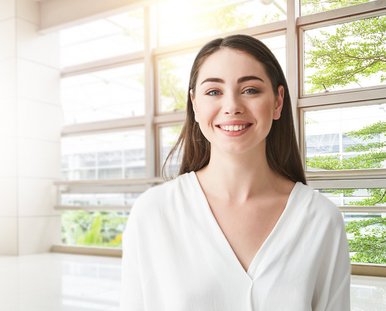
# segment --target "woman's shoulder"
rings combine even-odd
[[[160,208],[164,208],[171,203],[171,197],[182,193],[183,189],[186,189],[186,183],[190,181],[192,173],[186,173],[175,178],[164,182],[160,184],[153,186],[141,193],[135,201],[132,209],[131,213],[137,213],[141,210],[141,213],[147,213],[151,210],[154,211]]]
[[[299,197],[303,196],[309,196],[309,203],[307,207],[309,215],[323,223],[324,222],[331,223],[329,222],[338,223],[342,223],[342,214],[339,209],[337,205],[333,202],[325,195],[319,191],[312,187],[308,185],[300,184],[300,193]]]

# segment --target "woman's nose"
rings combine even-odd
[[[244,109],[240,99],[233,95],[228,95],[230,96],[226,96],[224,106],[224,113],[228,115],[236,115],[244,113]]]

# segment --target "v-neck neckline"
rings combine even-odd
[[[202,207],[207,216],[210,221],[212,227],[216,232],[216,237],[222,245],[218,245],[227,252],[227,255],[232,257],[232,261],[238,265],[238,269],[241,269],[242,273],[247,276],[250,281],[254,281],[256,270],[256,266],[258,259],[268,246],[273,243],[277,232],[280,228],[285,219],[291,210],[291,205],[293,198],[301,184],[300,182],[296,182],[290,193],[284,208],[281,214],[273,228],[259,248],[256,252],[249,265],[247,270],[245,270],[239,259],[236,254],[225,235],[214,215],[207,198],[202,188],[197,176],[195,172],[190,172],[191,178],[195,188],[199,195]]]

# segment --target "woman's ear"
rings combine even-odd
[[[189,92],[190,99],[192,103],[192,107],[194,112],[196,122],[198,122],[197,115],[196,102],[194,94],[193,89],[190,89]]]
[[[276,97],[274,111],[273,116],[273,120],[277,120],[280,119],[284,101],[284,95],[285,91],[283,86],[279,84],[278,89],[278,94]]]

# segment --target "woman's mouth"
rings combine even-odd
[[[220,128],[226,131],[234,132],[243,130],[244,129],[247,127],[247,124],[242,124],[244,125],[219,125]]]
[[[217,127],[224,131],[228,132],[229,133],[235,133],[243,131],[252,125],[250,124],[252,123],[244,123],[240,124],[221,124],[217,125]]]

